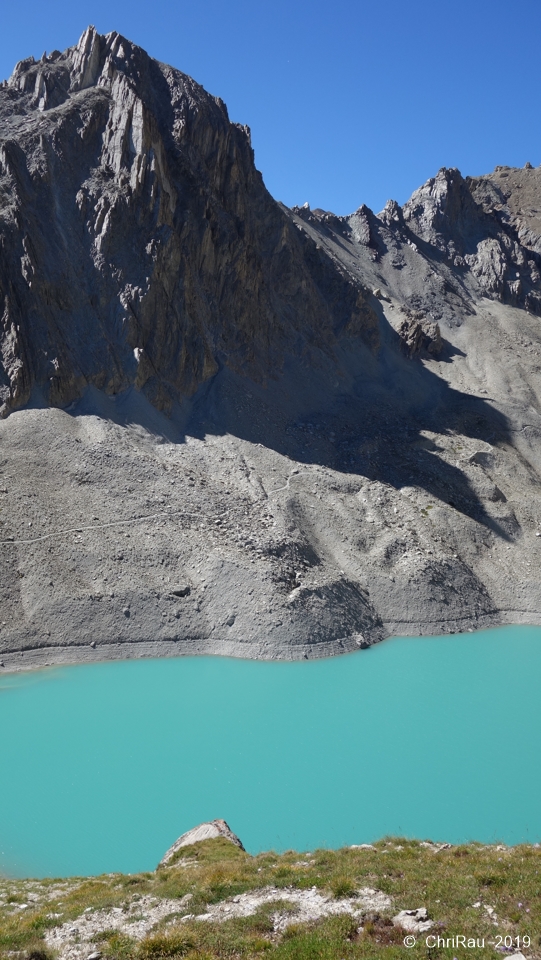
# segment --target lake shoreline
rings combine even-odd
[[[212,638],[200,639],[106,642],[90,641],[86,644],[62,645],[51,645],[2,652],[0,656],[0,676],[58,666],[72,666],[124,660],[174,658],[196,656],[218,656],[245,660],[290,662],[328,659],[367,649],[389,639],[420,637],[443,637],[455,634],[475,633],[500,627],[519,626],[541,626],[541,618],[530,611],[515,610],[496,613],[474,620],[470,617],[433,623],[392,622],[384,625],[380,638],[366,641],[357,634],[337,640],[309,644],[277,645],[275,641],[256,644]]]

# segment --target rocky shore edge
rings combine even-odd
[[[442,637],[462,633],[471,633],[493,628],[509,626],[539,626],[541,618],[528,611],[502,611],[476,620],[466,617],[463,622],[456,621],[394,623],[384,627],[382,635],[374,639],[356,635],[333,641],[312,644],[280,645],[245,643],[237,641],[207,639],[165,640],[114,643],[91,640],[87,644],[50,646],[7,651],[0,656],[0,676],[9,674],[58,666],[74,666],[122,660],[165,658],[188,656],[219,656],[231,658],[276,661],[291,661],[323,659],[365,650],[384,640],[420,636]]]

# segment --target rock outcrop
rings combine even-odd
[[[519,171],[498,167],[491,177],[463,178],[458,170],[441,169],[437,176],[415,192],[402,211],[404,222],[416,238],[436,249],[462,273],[473,293],[477,284],[480,294],[522,307],[541,315],[541,300],[539,286],[539,274],[541,246],[541,225],[536,210],[510,212],[503,188],[512,172],[515,190],[526,199],[528,189],[533,196],[538,196],[540,175],[531,168]]]
[[[219,819],[203,823],[181,835],[175,842],[166,852],[160,862],[158,866],[164,866],[168,865],[178,851],[182,848],[206,840],[218,838],[223,838],[232,843],[242,850],[245,849],[241,841],[231,830],[224,820]]]
[[[437,356],[441,353],[443,346],[439,324],[434,321],[427,321],[423,311],[408,311],[398,328],[398,332],[408,357],[413,357],[425,351],[430,354]]]

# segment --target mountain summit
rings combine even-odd
[[[20,62],[0,92],[2,139],[0,158],[0,227],[1,231],[0,290],[3,313],[1,336],[3,364],[0,385],[4,413],[27,402],[36,386],[50,404],[63,406],[80,396],[90,384],[113,395],[135,385],[160,409],[170,410],[174,401],[191,394],[223,365],[259,377],[278,369],[286,351],[302,349],[313,341],[327,349],[338,335],[356,334],[370,343],[376,339],[377,319],[360,284],[335,267],[327,255],[303,234],[268,193],[254,164],[249,128],[229,122],[226,106],[185,75],[156,61],[116,33],[100,36],[89,26],[74,49]]]
[[[271,198],[255,165],[248,127],[230,122],[225,105],[180,71],[154,60],[116,32],[102,37],[90,26],[74,48],[21,61],[0,88],[0,534],[4,566],[0,589],[0,663],[6,668],[97,658],[208,652],[260,657],[313,657],[365,647],[391,634],[452,632],[506,622],[541,622],[541,497],[541,168],[498,168],[486,177],[463,177],[457,169],[442,169],[402,206],[391,200],[378,215],[363,205],[347,218],[306,206],[289,209]]]

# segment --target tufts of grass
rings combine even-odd
[[[100,951],[104,958],[114,958],[114,960],[135,960],[137,950],[135,942],[129,937],[115,930],[105,930],[101,932],[100,936],[95,938],[100,945]]]
[[[330,884],[330,888],[334,897],[337,898],[346,898],[354,896],[357,891],[357,885],[349,876],[340,876],[333,879]]]
[[[248,918],[238,918],[214,925],[207,922],[192,923],[174,931],[155,934],[142,942],[136,960],[160,960],[172,957],[198,956],[202,955],[214,958],[255,958],[272,951],[272,944],[269,937],[274,927],[267,916],[257,916]]]
[[[142,960],[165,960],[172,957],[184,957],[197,949],[197,945],[194,938],[189,931],[185,931],[169,935],[158,935],[147,938],[142,944],[138,952],[138,957]]]
[[[157,871],[168,870],[180,861],[191,861],[201,864],[223,863],[228,861],[239,862],[250,858],[248,854],[234,844],[222,837],[218,837],[210,841],[202,841],[179,849],[165,867],[159,867]]]

